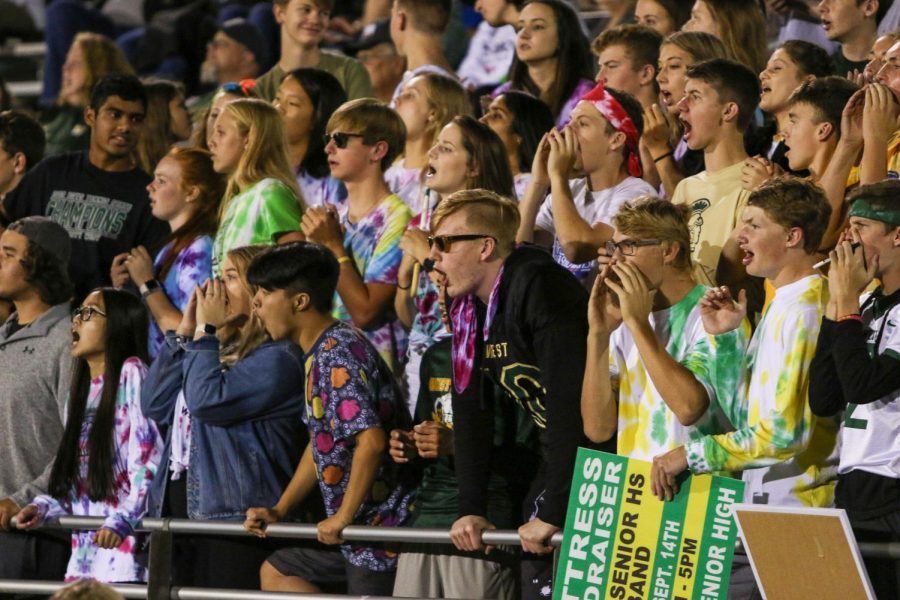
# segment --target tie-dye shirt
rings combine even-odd
[[[225,254],[232,249],[253,244],[274,244],[276,235],[299,230],[302,217],[302,207],[294,191],[283,182],[271,177],[260,181],[245,191],[238,194],[231,199],[219,225],[214,244],[213,272],[220,277]]]
[[[421,175],[422,169],[405,168],[405,160],[401,159],[386,170],[384,177],[390,190],[399,197],[410,209],[415,215],[423,209],[425,189],[422,184]]]
[[[690,426],[683,426],[663,399],[646,368],[630,331],[625,325],[619,326],[610,337],[610,370],[618,396],[618,428],[617,451],[620,455],[643,460],[652,460],[654,456],[710,433],[719,433],[731,429],[716,400],[722,396],[733,397],[738,380],[741,362],[749,336],[749,325],[719,336],[708,335],[703,328],[698,304],[707,288],[698,285],[676,304],[666,309],[653,312],[649,318],[651,328],[670,356],[690,371],[706,391],[710,402],[709,409],[698,422]]]
[[[196,238],[180,252],[168,271],[162,285],[166,295],[174,307],[181,312],[185,310],[196,287],[212,277],[212,252],[213,240],[208,236],[204,235]],[[165,340],[165,333],[161,331],[155,320],[151,318],[148,343],[150,358],[154,359]],[[172,243],[165,246],[156,256],[154,262],[154,272],[158,274],[161,265],[172,248]]]
[[[143,538],[134,534],[134,527],[145,515],[147,494],[161,458],[163,442],[153,422],[143,416],[140,406],[141,387],[148,369],[138,358],[132,357],[124,362],[118,384],[115,412],[113,469],[115,486],[115,499],[103,501],[90,501],[86,488],[89,451],[88,438],[101,398],[104,382],[102,376],[93,379],[90,384],[84,419],[81,426],[79,472],[78,484],[67,497],[59,500],[47,495],[38,496],[31,501],[38,507],[40,520],[71,516],[106,517],[103,527],[116,533],[123,541],[117,548],[103,549],[94,544],[94,531],[72,531],[72,552],[65,577],[66,581],[93,579],[103,582],[126,582],[145,581],[147,577],[147,555],[142,552]]]
[[[810,410],[808,398],[810,364],[814,356],[821,322],[827,302],[827,285],[820,275],[812,275],[777,289],[773,300],[765,310],[741,365],[740,380],[735,398],[720,400],[720,404],[736,428],[733,432],[705,437],[687,444],[686,451],[690,470],[696,474],[720,470],[743,471],[743,479],[746,483],[744,502],[813,507],[824,507],[832,504],[837,462],[837,420],[815,417]]]
[[[333,516],[341,507],[350,482],[357,435],[367,429],[382,428],[387,436],[394,427],[410,428],[410,421],[391,373],[372,346],[359,331],[338,321],[321,335],[305,358],[306,391],[303,418],[308,427],[317,476],[327,515]],[[399,481],[400,469],[384,451],[376,479],[354,517],[352,524],[389,527],[402,525],[408,518],[414,487]],[[341,551],[351,564],[374,571],[382,572],[396,569],[396,554],[376,544],[364,546],[349,543],[341,545]]]
[[[350,223],[347,210],[341,211],[341,222],[345,229],[344,246],[365,284],[376,283],[396,286],[399,267],[402,257],[402,251],[399,244],[403,233],[412,217],[410,210],[396,195],[389,195],[357,223]],[[399,373],[399,366],[406,351],[407,336],[402,326],[393,314],[393,310],[388,310],[383,320],[373,328],[363,331],[393,371]],[[348,323],[352,322],[351,315],[337,292],[332,316]]]
[[[347,193],[344,183],[329,176],[317,178],[304,171],[300,171],[297,177],[297,182],[302,194],[305,207],[323,207],[330,204],[340,207],[346,203]]]

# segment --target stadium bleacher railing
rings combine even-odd
[[[151,534],[149,576],[147,585],[118,585],[112,586],[126,598],[157,600],[303,600],[363,598],[370,600],[387,600],[374,596],[353,596],[329,594],[300,594],[204,588],[171,587],[172,535],[249,536],[240,522],[147,518],[142,521],[138,531]],[[348,526],[343,533],[345,541],[362,542],[399,542],[441,544],[452,544],[448,530],[435,528]],[[67,585],[61,582],[10,580],[0,580],[0,593],[37,594],[51,594]],[[268,526],[266,536],[277,539],[294,539],[317,540],[317,530],[315,524],[277,523]],[[103,517],[64,517],[47,523],[43,527],[70,530],[96,530],[104,523]],[[900,560],[900,543],[859,543],[860,552],[866,556]],[[489,530],[482,533],[482,540],[485,544],[519,546],[520,541],[517,530]],[[557,550],[562,541],[562,533],[557,533],[550,541]],[[738,542],[737,552],[742,552]]]

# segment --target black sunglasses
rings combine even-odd
[[[346,149],[350,137],[359,137],[363,139],[364,135],[355,133],[337,132],[323,135],[323,143],[326,147],[330,141],[333,140],[337,148],[342,149]]]
[[[438,251],[443,252],[449,252],[453,242],[460,241],[467,241],[488,238],[493,239],[496,243],[496,238],[493,236],[485,234],[458,234],[456,235],[428,236],[427,240],[430,247],[437,247]]]

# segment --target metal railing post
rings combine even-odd
[[[163,519],[160,527],[150,534],[150,550],[148,576],[147,595],[147,600],[171,600],[171,580],[173,545],[173,535],[169,527],[169,519]]]

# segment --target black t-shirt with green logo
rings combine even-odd
[[[68,230],[72,243],[70,271],[79,301],[93,288],[110,284],[110,268],[114,257],[139,245],[145,246],[152,255],[159,249],[169,230],[166,223],[153,217],[146,188],[151,180],[151,176],[139,169],[121,172],[104,171],[90,163],[87,152],[76,152],[46,158],[25,175],[19,186],[6,196],[3,206],[10,221],[29,216],[48,216]]]

